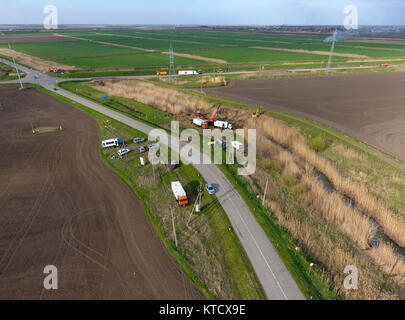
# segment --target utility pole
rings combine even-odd
[[[172,44],[170,42],[170,47],[169,51],[170,57],[169,76],[169,81],[176,80],[176,75],[174,61],[174,52]]]
[[[332,44],[329,57],[327,69],[327,74],[331,73],[330,72],[332,60],[335,46],[335,43],[337,39],[337,30],[335,30],[332,37]]]
[[[20,89],[24,89],[20,75],[19,71],[16,64],[14,56],[12,56],[12,61],[13,59],[14,66],[16,70],[18,78],[20,85]],[[9,42],[8,44],[8,48],[9,46],[10,52],[12,50]]]
[[[171,213],[172,223],[174,236],[176,248],[177,248],[178,244],[176,232],[174,220],[174,216],[173,213],[174,209],[171,209]]]
[[[189,223],[191,219],[193,213],[196,207],[197,203],[199,203],[201,201],[202,191],[202,187],[200,182],[199,190],[196,200],[194,204],[191,212],[190,213],[187,223],[187,228],[189,225]]]
[[[268,179],[267,177],[265,189],[263,196],[262,203],[263,207],[264,205],[266,196],[268,184]]]

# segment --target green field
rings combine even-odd
[[[117,75],[106,73],[119,70],[127,72],[132,75],[143,74],[153,74],[159,69],[168,70],[169,56],[162,53],[169,51],[170,44],[174,47],[175,53],[192,55],[186,58],[175,56],[175,64],[178,70],[182,68],[191,68],[200,70],[204,72],[213,72],[217,68],[223,68],[225,63],[229,71],[252,70],[257,70],[262,67],[266,69],[277,68],[298,68],[300,63],[312,63],[319,68],[327,62],[331,44],[323,41],[326,36],[310,35],[312,36],[245,32],[222,32],[191,30],[148,30],[144,29],[120,30],[103,30],[97,31],[78,31],[74,32],[60,31],[63,35],[81,38],[87,40],[37,43],[17,43],[13,45],[14,49],[43,59],[73,66],[79,69],[64,77],[69,77],[77,73],[79,77],[88,72],[106,72],[98,75]],[[405,44],[378,44],[361,42],[360,38],[336,42],[335,53],[364,56],[356,64],[362,64],[368,59],[377,59],[383,63],[392,63],[396,60],[405,58]],[[351,63],[349,60],[360,59],[355,56],[342,57],[336,56],[332,59],[334,64],[340,66]],[[280,49],[315,51],[321,51],[325,54],[314,54],[310,52],[291,52],[250,48],[259,46]],[[222,60],[226,63],[202,60],[197,57]]]
[[[104,69],[144,67],[162,67],[168,64],[169,56],[158,53],[148,53],[144,51],[119,47],[111,46],[95,43],[83,41],[63,41],[65,42],[25,43],[17,43],[12,46],[14,50],[23,52],[46,60],[58,62],[63,64],[70,65],[80,68],[89,70]],[[205,62],[182,58],[176,58],[177,64],[186,66],[200,64],[206,64]]]

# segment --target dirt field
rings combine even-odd
[[[270,108],[289,112],[305,116],[333,127],[362,140],[404,160],[405,159],[405,72],[390,72],[388,73],[354,74],[318,77],[304,77],[269,79],[239,80],[232,81],[227,87],[205,89],[206,93],[254,104],[260,104]]]
[[[0,299],[199,299],[200,295],[191,282],[181,271],[162,243],[144,212],[140,203],[133,193],[103,161],[98,150],[100,141],[98,124],[88,115],[58,100],[32,89],[20,91],[15,87],[0,87],[0,175]],[[43,286],[45,265],[55,265],[58,269],[59,289],[48,291]],[[31,124],[36,127],[62,126],[63,131],[31,134]]]
[[[39,42],[51,42],[72,41],[76,41],[78,40],[67,36],[62,38],[62,37],[57,36],[53,35],[23,35],[9,36],[5,35],[7,36],[0,36],[0,44],[15,43]]]
[[[68,70],[73,70],[77,69],[76,67],[63,64],[51,61],[47,61],[37,57],[21,52],[0,47],[0,54],[10,57],[14,57],[17,61],[38,70],[43,71],[48,71],[48,68],[52,68]]]

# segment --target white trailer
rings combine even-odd
[[[194,70],[181,70],[183,71],[179,71],[178,74],[179,75],[199,75],[200,73]]]
[[[214,127],[220,128],[223,129],[232,129],[232,123],[228,122],[229,121],[215,120],[214,123]]]
[[[188,204],[188,200],[187,195],[184,189],[179,181],[176,181],[171,183],[172,191],[177,201],[180,206],[186,205]]]

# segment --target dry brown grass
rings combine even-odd
[[[73,66],[66,65],[50,61],[47,61],[34,56],[33,56],[7,48],[0,48],[0,54],[10,57],[13,57],[21,63],[38,70],[43,71],[48,71],[48,68],[52,68],[68,70],[76,70],[77,68]]]
[[[198,110],[204,112],[212,109],[212,105],[205,101],[180,92],[178,90],[160,87],[149,82],[128,80],[120,81],[106,80],[104,81],[95,81],[92,85],[95,89],[103,91],[112,96],[120,96],[136,100],[145,104],[151,105],[173,114],[192,113]]]
[[[305,138],[297,129],[290,127],[279,120],[265,116],[258,119],[249,119],[246,124],[249,127],[255,127],[265,134],[269,138],[286,147],[325,175],[335,188],[339,192],[348,197],[354,201],[358,209],[372,218],[380,225],[386,235],[402,247],[405,247],[405,221],[395,213],[385,207],[385,205],[378,199],[363,185],[361,185],[342,175],[335,166],[326,159],[320,156],[315,152],[309,148]]]
[[[301,218],[294,214],[294,210],[280,206],[279,202],[273,201],[267,201],[267,205],[276,216],[281,225],[286,228],[293,237],[299,240],[303,249],[326,268],[332,277],[334,284],[335,292],[343,294],[346,299],[364,300],[367,299],[398,299],[397,295],[381,289],[376,276],[380,272],[367,261],[364,255],[358,255],[343,244],[335,239],[332,235],[333,231],[318,223],[318,227],[314,228],[317,223],[316,221],[312,221],[310,216],[306,216]],[[342,272],[347,265],[355,265],[359,271],[359,279],[358,290],[343,290],[343,280],[346,275]]]
[[[323,51],[310,50],[298,49],[290,49],[282,48],[268,47],[253,46],[248,48],[266,50],[279,51],[290,52],[299,53],[303,53],[321,55],[329,56],[330,54],[329,52]],[[344,57],[351,58],[356,58],[360,59],[364,58],[368,58],[368,56],[355,54],[335,53],[334,52],[334,56]]]
[[[196,55],[187,54],[175,52],[174,55],[180,57],[197,60],[203,61],[216,63],[219,64],[226,64],[229,63],[225,60],[213,58],[204,57]],[[160,52],[163,54],[170,55],[170,52]]]
[[[361,249],[370,249],[370,244],[376,233],[376,228],[370,220],[355,209],[345,203],[341,195],[335,192],[328,193],[314,177],[313,172],[307,171],[303,177],[302,181],[308,190],[303,197],[308,205],[312,207],[328,221],[334,224],[339,229],[355,241]]]
[[[226,85],[227,81],[225,77],[217,76],[200,76],[197,80],[193,79],[193,84],[200,84],[204,85],[211,84],[217,84]],[[177,84],[175,85],[181,85],[190,83],[190,80],[182,78],[182,80],[177,79],[175,83]],[[165,77],[159,78],[160,83],[161,82],[170,82],[169,78]]]
[[[381,243],[376,247],[371,249],[370,254],[377,262],[381,266],[385,273],[392,277],[405,288],[405,262],[401,256],[397,254],[393,247],[389,244],[385,243]]]

